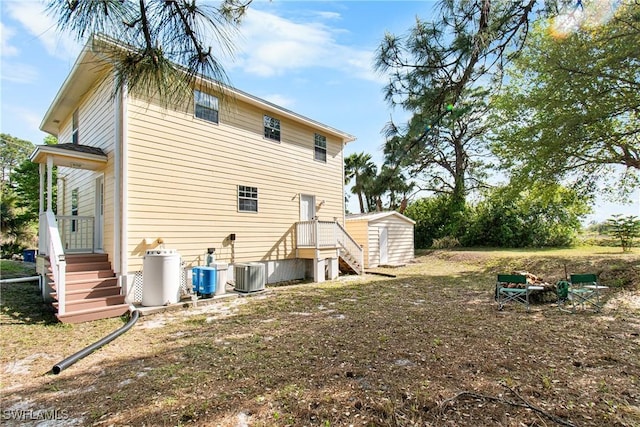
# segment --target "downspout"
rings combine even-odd
[[[128,262],[126,254],[127,242],[127,226],[126,222],[127,202],[127,128],[127,91],[125,86],[120,90],[116,99],[115,120],[116,126],[115,177],[114,229],[114,265],[119,278],[120,284],[124,291],[126,296],[129,291],[126,279],[128,270]]]
[[[115,121],[115,141],[114,164],[114,208],[113,212],[114,222],[113,245],[114,246],[113,257],[115,273],[120,277],[121,261],[121,225],[122,219],[121,198],[122,190],[121,186],[122,156],[121,152],[122,150],[122,113],[121,115],[122,103],[120,91],[115,98],[114,123]]]
[[[121,265],[120,269],[121,277],[126,277],[128,270],[127,244],[128,240],[127,214],[128,210],[128,119],[128,90],[125,84],[121,90],[121,171],[121,222],[120,249],[119,253],[121,258]],[[129,293],[129,288],[125,290]]]
[[[344,152],[346,145],[346,143],[343,139],[342,143],[341,158],[342,182],[341,186],[342,190],[341,198],[342,202],[342,224],[346,225],[346,204],[345,197],[346,199],[345,186],[345,169],[344,156]]]

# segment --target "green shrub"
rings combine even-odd
[[[632,215],[624,217],[618,214],[607,220],[606,223],[607,226],[606,231],[607,234],[617,239],[624,252],[630,251],[634,244],[634,238],[640,237],[640,221],[637,217]]]
[[[432,248],[437,249],[445,249],[457,247],[460,247],[461,245],[459,241],[456,237],[450,236],[445,236],[445,237],[434,239],[432,244]]]

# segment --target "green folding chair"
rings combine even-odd
[[[498,309],[501,311],[508,302],[512,302],[521,304],[525,306],[527,311],[530,311],[529,300],[529,295],[534,290],[543,289],[542,287],[530,285],[527,281],[526,276],[515,274],[498,274],[497,279],[495,293],[495,298],[498,304]],[[514,284],[518,287],[510,287],[509,284]]]
[[[601,292],[609,288],[598,283],[597,275],[593,274],[571,274],[569,281],[561,281],[556,285],[556,289],[558,296],[558,306],[561,310],[575,313],[578,307],[584,310],[591,307],[595,312],[599,312],[603,306],[601,302]]]

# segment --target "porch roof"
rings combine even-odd
[[[40,163],[47,164],[47,157],[53,157],[53,165],[81,169],[96,170],[102,168],[107,162],[108,158],[102,149],[79,144],[65,143],[66,144],[46,145],[38,145],[34,151],[30,156],[30,160],[35,163]]]

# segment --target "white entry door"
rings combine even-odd
[[[95,204],[94,227],[94,250],[99,251],[103,251],[103,234],[104,212],[104,175],[99,175],[95,181]]]
[[[379,249],[380,259],[379,264],[383,265],[388,263],[388,227],[378,227],[379,237]]]
[[[314,219],[316,215],[315,206],[315,195],[310,195],[300,194],[300,221],[310,221]]]

